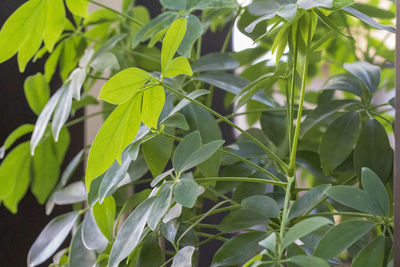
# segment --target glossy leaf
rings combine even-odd
[[[149,216],[154,199],[150,198],[142,203],[131,213],[122,226],[117,236],[111,251],[109,259],[109,267],[117,267],[119,263],[131,253],[135,248],[139,242],[140,238],[142,234],[147,220]]]
[[[255,255],[258,247],[258,242],[265,238],[265,236],[259,232],[252,232],[238,235],[233,237],[223,244],[214,255],[213,261],[211,267],[230,266],[240,264],[245,262],[253,256]],[[235,253],[231,252],[235,251]]]
[[[157,236],[153,236],[144,241],[142,246],[140,250],[140,253],[137,260],[136,267],[157,267],[162,265],[164,261],[164,258],[159,244],[159,240]]]
[[[353,244],[364,235],[372,229],[373,225],[372,223],[365,221],[352,220],[350,221],[346,221],[332,228],[323,236],[315,250],[314,255],[321,258],[326,259],[332,258]]]
[[[306,10],[311,9],[317,7],[328,8],[332,8],[333,2],[333,0],[298,0],[297,3],[297,5],[301,8]]]
[[[306,267],[312,266],[329,267],[330,265],[324,260],[320,258],[309,255],[297,255],[289,258],[290,262],[292,262],[296,264],[297,266]]]
[[[162,50],[161,55],[161,61],[162,73],[165,73],[168,65],[174,56],[186,32],[187,22],[187,18],[182,18],[176,20],[172,23],[165,36],[163,42]]]
[[[328,79],[328,80],[325,84],[322,89],[325,90],[339,90],[351,93],[360,97],[362,96],[362,86],[361,82],[357,79],[354,79],[351,75],[347,74],[340,74],[333,76]]]
[[[325,193],[331,186],[330,184],[323,184],[325,185],[320,185],[315,187],[308,191],[294,202],[293,205],[290,210],[289,217],[291,219],[301,216],[305,215],[313,209],[320,201],[323,197]]]
[[[101,91],[98,98],[113,104],[120,104],[125,102],[133,96],[139,92],[146,82],[153,77],[147,72],[137,68],[128,68],[118,73],[112,77],[106,82]]]
[[[53,51],[54,46],[61,34],[64,29],[65,19],[66,16],[65,11],[64,4],[62,0],[52,0],[47,2],[47,9],[46,24],[44,33],[43,37],[45,45],[49,52]]]
[[[82,68],[76,68],[71,74],[68,79],[70,81],[70,85],[69,87],[72,93],[72,95],[75,99],[79,101],[81,96],[81,89],[86,78],[86,70]]]
[[[387,31],[393,33],[395,33],[395,29],[393,27],[385,25],[383,25],[377,22],[370,17],[363,13],[353,8],[354,7],[347,6],[342,9],[347,12],[353,16],[359,19],[374,28]]]
[[[282,243],[282,248],[287,248],[290,244],[312,232],[323,226],[332,224],[334,223],[330,220],[324,217],[313,217],[304,220],[292,226],[284,236]]]
[[[360,80],[371,93],[373,93],[377,91],[380,82],[381,72],[380,68],[367,62],[359,61],[357,62],[344,64],[344,68]]]
[[[262,225],[267,225],[269,221],[267,217],[260,212],[254,209],[245,208],[233,211],[225,217],[220,223],[217,228],[220,231],[226,233],[233,233],[241,231],[239,230],[244,230],[255,226]]]
[[[371,170],[367,168],[362,168],[362,185],[367,194],[369,194],[370,198],[374,200],[378,205],[381,211],[381,215],[384,216],[389,216],[390,214],[390,204],[388,194],[385,187],[382,183],[378,176]]]
[[[179,170],[183,169],[186,159],[198,149],[201,147],[201,140],[200,133],[199,131],[195,131],[185,136],[182,140],[178,145],[174,154],[172,161],[173,166],[176,171]]]
[[[393,158],[393,151],[390,145],[386,131],[382,125],[375,119],[369,119],[364,125],[362,129],[355,148],[353,156],[354,158],[354,166],[358,177],[361,177],[361,167],[368,167],[377,174],[384,184],[390,179],[392,170]]]
[[[154,231],[158,225],[158,224],[161,219],[166,213],[171,203],[172,195],[172,188],[168,188],[161,192],[156,196],[152,206],[152,208],[151,212],[147,221],[147,223],[150,229]]]
[[[165,102],[165,94],[163,86],[155,86],[148,89],[143,92],[142,109],[142,115],[141,115],[143,123],[150,128],[157,129],[158,121]]]
[[[189,14],[187,18],[187,30],[183,39],[181,43],[178,48],[177,52],[181,55],[187,58],[190,58],[193,45],[198,38],[200,38],[203,33],[203,26],[200,21],[198,17],[192,14]]]
[[[261,195],[255,195],[246,198],[241,201],[241,204],[244,208],[251,209],[260,213],[266,217],[271,217],[275,218],[280,216],[280,210],[278,205],[275,200],[267,196]]]
[[[373,240],[354,258],[352,263],[352,267],[369,267],[382,266],[383,262],[384,262],[385,250],[385,241],[383,236],[378,236]]]
[[[134,140],[139,129],[141,120],[140,116],[141,104],[141,97],[133,97],[128,101],[118,106],[106,120],[97,134],[89,153],[85,179],[87,191],[90,187],[90,183],[97,177],[106,171],[115,160],[119,161],[123,150]]]
[[[194,206],[201,188],[199,186],[193,179],[186,178],[183,178],[178,181],[173,190],[174,196],[175,201],[183,206],[188,208],[192,208]]]
[[[77,229],[74,236],[73,236],[70,247],[69,260],[69,265],[71,266],[82,267],[93,266],[96,262],[97,259],[95,251],[88,250],[84,245],[82,238],[82,228],[83,230],[82,223]]]
[[[322,139],[320,146],[320,156],[321,164],[325,174],[329,174],[334,170],[349,156],[353,149],[357,140],[359,134],[360,126],[360,113],[355,111],[346,113],[334,121],[327,129]]]
[[[228,53],[210,53],[206,55],[201,57],[196,61],[192,64],[193,73],[194,72],[212,71],[215,70],[230,70],[239,67],[239,62],[232,56]]]
[[[74,225],[79,216],[79,212],[74,211],[59,216],[53,219],[42,231],[33,244],[29,251],[27,260],[28,266],[36,266],[46,261],[58,248],[62,244]]]
[[[54,112],[52,123],[52,132],[54,137],[57,142],[58,140],[61,129],[62,128],[69,117],[71,109],[73,92],[72,91],[69,84],[63,86],[60,90],[62,90],[62,92],[58,103],[56,108]]]
[[[191,267],[192,265],[192,256],[195,250],[196,249],[192,246],[188,246],[181,248],[174,257],[171,267]]]
[[[92,209],[94,217],[100,230],[107,239],[111,241],[113,238],[114,221],[115,217],[116,209],[114,197],[110,196],[106,198],[105,198],[102,204],[99,203],[99,202],[94,205]]]
[[[25,96],[30,107],[33,112],[37,115],[42,111],[49,99],[50,95],[50,89],[48,84],[45,78],[41,73],[37,73],[37,74],[29,77],[25,80],[24,84],[24,88]]]
[[[172,152],[174,140],[167,137],[161,136],[157,136],[147,141],[142,145],[145,158],[147,164],[153,176],[155,177],[162,173],[167,165]],[[170,134],[174,134],[174,131],[170,130],[166,127],[165,131]],[[164,149],[160,150],[160,148],[161,147]]]
[[[83,182],[79,181],[71,184],[59,191],[55,192],[53,196],[55,204],[61,205],[65,205],[70,204],[81,202],[87,199],[87,196],[85,186]]]
[[[94,218],[93,214],[91,210],[89,210],[86,214],[84,219],[82,223],[82,233],[81,235],[82,241],[85,247],[90,250],[103,251],[105,250],[108,244],[108,242],[107,238],[103,235],[96,222]]]
[[[165,215],[162,221],[163,221],[164,224],[167,223],[172,220],[179,217],[181,215],[182,211],[182,205],[181,205],[177,203],[171,208],[169,210]]]

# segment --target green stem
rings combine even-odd
[[[182,234],[179,238],[176,243],[178,248],[181,240],[186,234],[198,224],[212,212],[218,208],[219,207],[230,201],[226,200],[217,204],[213,207],[207,212],[200,217],[197,221],[190,225]]]
[[[225,207],[218,209],[216,209],[211,212],[209,212],[192,217],[183,223],[190,224],[194,221],[196,221],[199,217],[200,219],[203,215],[207,214],[207,216],[209,216],[220,213],[228,211],[230,211],[242,208],[242,206],[240,205],[233,205]]]
[[[288,181],[285,193],[285,197],[282,215],[282,219],[280,227],[279,239],[278,252],[279,258],[281,258],[283,251],[281,247],[283,238],[284,237],[286,225],[288,220],[288,216],[290,211],[290,197],[292,192],[291,188],[295,178],[292,176],[293,177],[288,177]]]
[[[289,148],[292,148],[293,142],[293,133],[294,127],[293,123],[294,117],[294,105],[295,87],[296,75],[297,71],[297,67],[298,49],[297,41],[296,39],[294,50],[293,63],[292,73],[290,86],[290,90],[288,95],[289,97],[287,103],[288,101],[288,128]],[[296,38],[297,40],[298,34],[298,30],[296,34]],[[288,152],[291,153],[291,151]]]
[[[221,235],[217,235],[211,234],[200,232],[195,232],[199,235],[198,236],[209,238],[207,239],[205,239],[210,241],[215,239],[218,240],[225,242],[229,240],[228,238],[221,237]],[[199,247],[200,245],[202,243],[199,243]],[[222,232],[221,234],[223,234]]]
[[[290,161],[288,170],[288,174],[289,176],[293,176],[295,167],[295,162],[298,143],[299,137],[301,120],[305,95],[306,84],[307,82],[308,68],[310,56],[311,37],[312,31],[312,27],[311,23],[310,23],[308,31],[308,38],[306,46],[306,56],[304,66],[303,65],[302,82],[300,96],[300,100],[298,109],[296,125],[292,147],[291,152]]]
[[[316,213],[298,217],[298,219],[302,219],[311,217],[322,216],[327,216],[332,215],[332,216],[336,215],[354,217],[359,217],[368,218],[373,220],[377,222],[379,221],[380,222],[380,220],[378,220],[376,216],[369,214],[353,212],[318,212],[320,213]]]
[[[228,240],[228,239],[221,237],[221,236],[225,234],[223,233],[217,233],[219,234],[215,234],[211,236],[207,239],[200,242],[199,242],[197,246],[199,247],[211,241],[216,239],[219,240],[224,241],[224,242]],[[227,240],[220,240],[223,239],[222,238]]]
[[[85,0],[93,4],[108,10],[121,16],[130,20],[140,26],[144,26],[144,24],[138,20],[124,13],[118,11],[114,9],[96,1],[92,0]]]
[[[202,182],[221,181],[225,181],[244,182],[257,183],[266,184],[270,184],[283,187],[283,188],[287,188],[287,184],[283,182],[274,181],[261,178],[235,177],[208,177],[206,178],[195,178],[194,180],[198,182]]]
[[[226,123],[236,129],[253,142],[263,150],[273,159],[277,162],[280,168],[285,172],[287,172],[288,168],[287,164],[280,159],[275,153],[263,144],[256,138],[249,133],[226,118],[222,115],[205,105],[198,101],[187,96],[183,93],[168,86],[163,83],[162,84],[163,86],[170,91],[184,98],[201,107],[209,112],[215,116],[221,119]]]
[[[112,110],[108,109],[106,110],[105,110],[97,112],[87,115],[77,118],[73,120],[72,120],[64,125],[64,127],[68,127],[67,128],[79,123],[89,118],[106,113],[107,112]]]

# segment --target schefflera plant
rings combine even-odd
[[[384,19],[391,16],[391,12],[348,0],[294,1],[255,0],[247,6],[241,6],[233,0],[204,0],[160,1],[165,10],[151,21],[146,8],[123,0],[123,11],[119,12],[91,0],[103,9],[87,14],[87,0],[29,0],[8,19],[0,33],[0,62],[17,54],[21,72],[32,57],[35,61],[49,51],[44,73],[27,78],[24,89],[29,106],[39,116],[36,125],[22,125],[9,136],[0,150],[2,158],[17,139],[32,132],[31,140],[18,145],[7,154],[0,168],[0,199],[9,210],[16,213],[18,204],[29,186],[40,203],[46,203],[46,212],[50,214],[55,205],[73,204],[73,211],[54,218],[41,232],[28,253],[28,266],[37,266],[53,256],[53,266],[199,266],[199,257],[208,258],[211,266],[328,266],[351,261],[352,266],[391,266],[393,255],[393,209],[391,203],[393,152],[387,139],[393,122],[382,107],[391,103],[376,105],[373,101],[377,91],[392,79],[377,66],[358,58],[349,26],[393,32],[394,28],[379,23],[364,13]],[[106,80],[98,98],[104,100],[102,113],[106,119],[90,147],[79,152],[60,175],[60,167],[69,142],[68,128],[87,117],[66,122],[82,106],[100,104],[87,94],[95,80]],[[227,25],[232,31],[236,20],[238,29],[252,39],[257,46],[238,53],[226,53],[231,34],[229,30],[220,52],[202,56],[202,35],[209,30],[214,31]],[[310,79],[314,78],[325,59],[333,61],[334,71],[317,96],[306,89]],[[225,104],[235,102],[234,113],[224,116],[212,109],[215,93],[219,89],[226,91]],[[225,123],[240,133],[233,143],[225,145],[218,123]],[[51,97],[48,85],[58,64],[63,84]],[[78,165],[84,160],[88,150],[84,180],[67,184]],[[223,243],[214,255],[203,255],[200,250],[203,245],[216,240]],[[251,126],[258,121],[262,127],[245,129],[230,118],[244,115]],[[275,64],[266,64],[261,57],[268,52],[275,53]],[[224,218],[217,223],[207,223],[210,216],[225,212]],[[57,251],[71,232],[73,238],[64,249]],[[379,43],[375,54],[391,54]],[[65,5],[73,15],[73,22],[65,17]],[[337,59],[340,50],[347,52],[342,61]],[[141,184],[149,185],[145,190],[133,190]],[[231,70],[241,70],[242,74],[233,74]],[[245,106],[245,113],[237,111]]]

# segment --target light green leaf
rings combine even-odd
[[[53,51],[54,46],[61,34],[64,29],[65,21],[65,15],[66,17],[65,10],[63,0],[47,0],[47,13],[45,30],[43,36],[46,47],[49,52]]]
[[[325,185],[320,185],[315,187],[308,191],[294,202],[292,207],[291,207],[289,215],[289,219],[292,219],[301,216],[305,215],[313,209],[320,201],[323,197],[325,193],[331,186],[330,184],[323,184]]]
[[[128,68],[118,73],[109,79],[103,87],[99,95],[99,99],[101,99],[113,104],[120,104],[125,102],[133,96],[138,93],[147,81],[152,78],[151,74],[138,68]]]
[[[17,212],[18,204],[21,199],[25,194],[28,188],[30,180],[30,175],[31,157],[29,153],[29,142],[24,142],[13,149],[6,158],[5,158],[0,167],[0,184],[2,185],[0,188],[0,199],[4,199],[3,200],[4,205],[14,214]]]
[[[190,100],[184,98],[177,104],[169,114],[168,116],[170,116],[175,113],[178,112],[191,103]],[[196,90],[186,95],[191,99],[195,99],[201,96],[209,93],[209,91],[204,89],[199,89],[201,90]]]
[[[44,134],[52,114],[62,94],[62,90],[60,88],[50,99],[45,106],[39,116],[36,122],[34,131],[33,132],[30,143],[31,153],[33,156],[36,146],[38,145]]]
[[[322,168],[325,174],[329,174],[335,170],[351,153],[354,147],[358,137],[360,129],[360,113],[356,111],[352,111],[344,114],[334,121],[327,129],[322,139],[320,146],[320,157]]]
[[[187,18],[187,30],[183,39],[177,51],[181,55],[187,58],[190,58],[193,45],[198,38],[202,36],[203,30],[202,25],[198,17],[192,14],[189,14]]]
[[[89,190],[91,181],[106,171],[114,161],[116,158],[120,163],[120,157],[124,149],[134,140],[139,129],[141,120],[140,116],[141,102],[141,94],[120,105],[114,110],[104,123],[96,136],[89,153],[85,181],[87,190]]]
[[[0,34],[0,63],[5,61],[12,57],[26,42],[32,34],[40,29],[34,29],[37,25],[39,20],[42,19],[40,16],[45,7],[45,1],[39,0],[32,0],[26,2],[17,9],[7,20],[2,27]],[[29,44],[33,47],[35,44]]]
[[[354,162],[354,167],[358,177],[361,177],[361,168],[367,167],[374,171],[382,181],[385,184],[391,177],[393,162],[393,151],[390,145],[387,133],[384,127],[375,119],[371,119],[364,123],[353,154]]]
[[[188,178],[183,178],[178,181],[173,190],[174,196],[175,201],[185,207],[189,208],[193,208],[197,199],[200,189],[199,185],[192,179]]]
[[[172,151],[174,142],[173,139],[163,136],[157,136],[143,143],[143,151],[145,158],[147,164],[154,178],[155,177],[162,173],[167,165]],[[165,131],[169,134],[174,134],[173,130],[166,128]],[[162,147],[164,149],[159,149]]]
[[[177,57],[168,63],[164,72],[164,77],[174,77],[182,74],[190,76],[194,75],[193,74],[192,70],[188,61],[185,57]]]
[[[59,59],[64,47],[63,43],[60,43],[49,56],[45,64],[44,70],[44,74],[47,82],[50,82],[55,72],[58,62]]]
[[[353,75],[359,79],[371,93],[375,93],[378,88],[380,82],[381,72],[380,68],[377,66],[373,65],[370,63],[362,61],[357,61],[359,62],[350,63],[346,63],[342,66]]]
[[[245,198],[241,201],[241,205],[245,208],[247,209],[251,209],[258,212],[266,217],[271,217],[275,218],[280,216],[280,210],[278,205],[275,200],[267,196],[263,195],[256,195]]]
[[[260,212],[255,209],[244,208],[237,210],[233,211],[225,217],[220,223],[217,228],[220,231],[226,233],[233,233],[250,228],[255,226],[262,225],[267,225],[269,221],[267,217]]]
[[[201,140],[200,133],[199,131],[195,131],[185,136],[182,140],[178,145],[174,154],[172,161],[173,166],[176,171],[182,169],[187,158],[198,149],[199,149],[201,145]]]
[[[33,112],[37,115],[42,111],[49,99],[50,95],[50,88],[45,78],[40,72],[34,75],[27,78],[24,83],[24,88],[25,96],[30,107]]]
[[[370,169],[366,168],[362,168],[362,185],[367,194],[369,194],[370,198],[374,200],[378,205],[381,211],[380,215],[385,216],[389,216],[390,214],[390,204],[388,194],[385,188],[385,187],[377,175]]]
[[[82,181],[78,181],[73,183],[58,191],[56,191],[53,195],[54,200],[55,204],[60,205],[66,205],[81,202],[86,200],[87,196],[85,186],[83,182]]]
[[[164,74],[168,65],[174,56],[186,32],[187,20],[186,18],[181,18],[176,20],[172,23],[165,36],[163,42],[161,56],[161,61],[162,73]]]
[[[290,262],[292,262],[299,266],[304,267],[316,266],[321,267],[330,267],[330,265],[324,260],[320,258],[314,256],[308,255],[297,255],[289,258]]]
[[[66,0],[66,3],[68,7],[72,14],[85,18],[88,16],[88,11],[89,1],[83,0]]]
[[[107,238],[103,235],[96,222],[93,216],[92,210],[89,210],[86,214],[82,224],[82,241],[85,247],[90,250],[94,250],[99,251],[101,252],[105,250],[108,244],[108,242]]]
[[[35,241],[29,251],[28,256],[27,262],[30,267],[36,266],[46,261],[58,248],[62,244],[74,225],[79,216],[79,212],[74,211],[62,215],[55,218],[45,227]]]
[[[165,100],[165,94],[163,86],[155,86],[147,89],[143,92],[142,111],[142,115],[141,115],[143,123],[150,128],[157,129],[158,121],[159,117],[164,106]]]
[[[85,246],[82,239],[82,233],[83,225],[81,224],[77,229],[74,236],[73,237],[70,245],[69,260],[69,266],[80,267],[84,267],[93,266],[96,262],[97,259],[96,252],[91,250],[88,250]]]
[[[15,142],[17,140],[21,137],[33,131],[34,127],[34,125],[30,124],[23,124],[13,131],[6,139],[2,147],[4,152],[12,146]],[[4,157],[4,154],[0,154],[0,159]]]
[[[330,220],[324,217],[313,217],[304,220],[298,223],[291,227],[287,233],[284,236],[282,243],[282,247],[283,249],[287,247],[298,239],[299,239],[316,230],[321,227],[327,225],[332,224],[334,223]]]
[[[192,265],[192,256],[195,250],[195,247],[191,246],[187,246],[182,248],[178,251],[178,252],[174,257],[171,267],[191,267]]]
[[[230,239],[221,246],[215,254],[213,260],[211,267],[228,266],[237,265],[245,262],[256,254],[259,246],[258,242],[265,238],[265,235],[260,232],[252,232],[235,236]]]
[[[109,241],[113,241],[113,236],[114,222],[116,210],[116,206],[114,198],[111,196],[107,196],[101,205],[98,201],[92,208],[93,215],[99,228],[103,234]]]
[[[129,216],[126,220],[118,234],[115,241],[110,253],[109,262],[109,267],[117,267],[121,261],[129,255],[136,247],[139,242],[140,238],[142,234],[153,205],[154,198],[150,198],[141,203]]]
[[[159,222],[168,210],[169,207],[171,203],[172,195],[172,188],[167,188],[156,196],[152,206],[152,209],[150,214],[147,220],[147,223],[150,229],[154,231],[157,227]]]
[[[328,259],[338,255],[341,252],[353,244],[372,229],[374,225],[370,222],[364,221],[352,220],[350,221],[346,221],[330,229],[322,238],[318,244],[314,252],[314,256],[320,257],[324,259]]]
[[[354,258],[352,263],[352,267],[371,267],[382,266],[383,262],[384,262],[385,250],[385,240],[383,236],[378,236],[373,240]]]

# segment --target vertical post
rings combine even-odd
[[[394,266],[400,266],[400,16],[400,0],[397,0],[396,7],[396,46],[395,73],[396,85],[395,108],[395,144],[394,167],[394,251]]]

